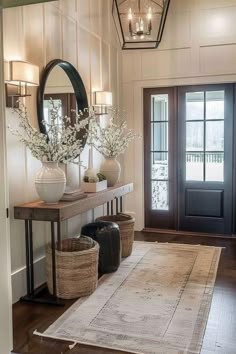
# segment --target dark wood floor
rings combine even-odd
[[[202,354],[236,354],[236,240],[225,239],[197,236],[177,236],[159,235],[152,233],[141,233],[136,233],[136,240],[167,242],[208,245],[224,247],[220,261],[214,294],[203,344]],[[90,347],[81,345],[77,345],[73,350],[69,350],[68,343],[49,339],[45,340],[32,334],[35,329],[41,332],[45,330],[52,323],[73,303],[69,300],[64,308],[50,306],[20,303],[14,304],[13,311],[14,339],[14,352],[21,354],[26,353],[49,354],[77,353],[82,354],[99,354],[103,353],[116,354],[123,354],[121,352]]]

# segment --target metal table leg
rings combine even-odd
[[[30,220],[29,223],[29,242],[29,253],[30,271],[30,292],[32,296],[34,293],[34,265],[33,248],[33,237],[32,224],[32,220]]]
[[[61,251],[61,223],[59,222],[57,222],[57,238],[58,250]]]
[[[30,250],[29,241],[29,221],[27,220],[25,220],[25,238],[26,256],[26,273],[27,291],[27,296],[30,296],[31,294],[31,289],[30,272],[30,259],[29,254]]]
[[[54,222],[51,222],[51,240],[52,258],[52,274],[53,292],[53,296],[56,297],[57,297],[56,284],[56,263],[55,246],[55,235]]]
[[[116,202],[116,214],[118,214],[119,210],[119,201],[117,197],[115,198]]]
[[[123,199],[121,195],[120,200],[120,211],[122,214],[123,210]]]
[[[56,293],[57,295],[56,286],[56,272],[55,241],[55,233],[54,224],[55,223],[51,222],[51,236],[52,258],[52,269],[53,291],[53,296],[47,294],[47,288],[46,283],[42,285],[36,289],[34,289],[34,274],[33,251],[33,239],[32,224],[32,220],[25,220],[25,235],[26,257],[26,273],[27,291],[27,295],[20,298],[20,300],[24,302],[38,303],[52,305],[60,306],[64,306],[65,304],[64,302],[57,298]],[[61,226],[58,221],[57,228],[57,232],[58,244],[60,248],[61,242]]]

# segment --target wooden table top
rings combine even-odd
[[[95,193],[88,193],[88,197],[86,198],[71,202],[65,201],[61,201],[56,204],[47,204],[39,200],[15,206],[14,209],[14,215],[15,219],[27,220],[46,221],[52,221],[56,222],[66,220],[75,216],[83,213],[96,207],[104,204],[112,200],[123,196],[133,191],[133,183],[120,183],[103,191]]]

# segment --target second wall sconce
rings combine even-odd
[[[4,70],[6,89],[6,103],[7,107],[18,107],[17,102],[18,98],[30,96],[28,92],[28,86],[39,86],[39,67],[30,63],[22,61],[11,61],[4,63]]]
[[[94,106],[100,108],[100,111],[96,114],[101,115],[107,114],[107,107],[112,106],[112,92],[108,91],[95,91],[94,94]]]

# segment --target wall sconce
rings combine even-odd
[[[4,69],[6,93],[6,106],[8,107],[17,108],[18,106],[17,101],[20,97],[24,97],[31,96],[27,91],[28,86],[39,86],[39,67],[35,65],[26,62],[20,61],[12,61],[4,63]]]
[[[101,115],[108,114],[107,109],[107,107],[112,106],[112,92],[108,91],[98,91],[94,92],[94,106],[96,107],[100,107],[100,112],[96,114],[98,115]]]

